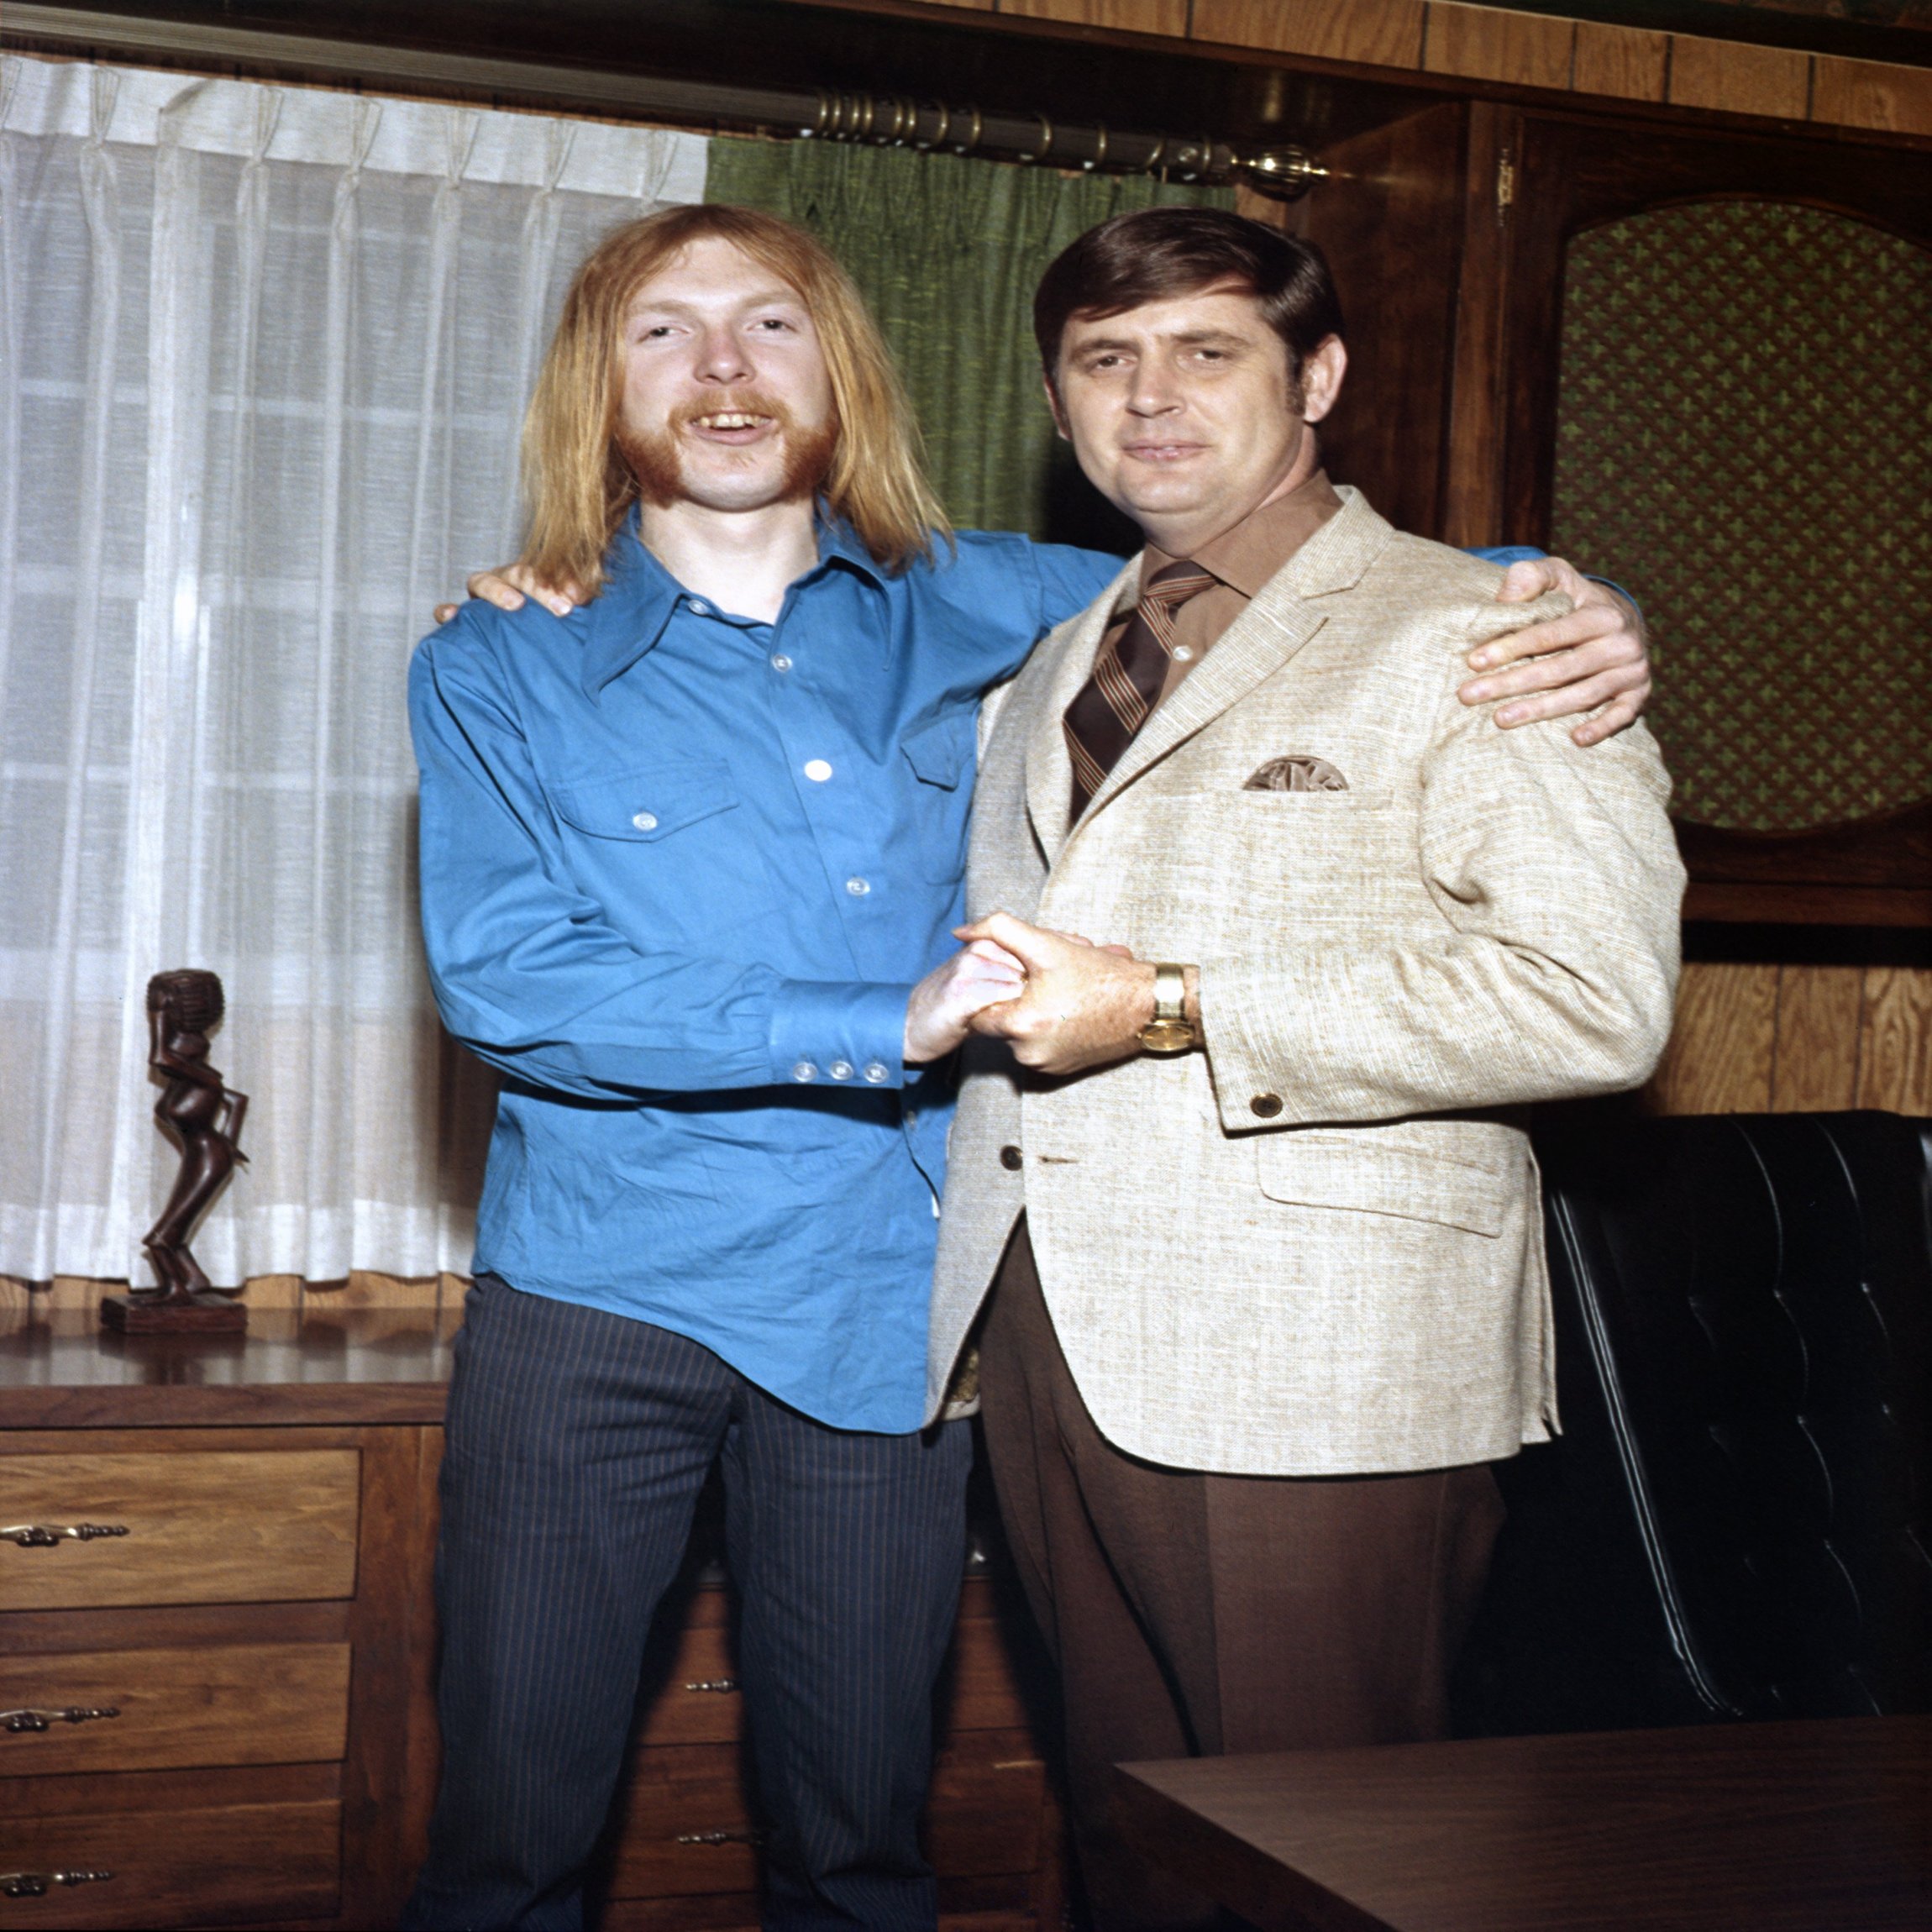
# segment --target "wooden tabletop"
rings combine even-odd
[[[1898,1717],[1448,1742],[1134,1764],[1116,1771],[1116,1803],[1126,1828],[1153,1856],[1268,1932],[1877,1932],[1932,1927],[1932,1718]]]
[[[208,1425],[437,1423],[443,1419],[457,1312],[409,1307],[319,1311],[250,1308],[245,1336],[143,1336],[103,1332],[92,1310],[0,1314],[0,1429]]]

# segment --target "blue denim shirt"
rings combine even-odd
[[[883,574],[847,530],[823,531],[818,565],[791,586],[775,624],[751,622],[687,596],[633,535],[619,536],[603,596],[559,622],[533,604],[512,615],[474,601],[419,648],[411,669],[411,716],[420,767],[423,925],[434,991],[449,1029],[505,1075],[480,1210],[475,1265],[522,1289],[648,1320],[699,1341],[767,1392],[836,1427],[905,1432],[921,1421],[935,1221],[953,1100],[946,1073],[902,1068],[903,1016],[911,987],[956,946],[979,701],[1053,626],[1088,605],[1121,566],[1117,557],[974,532],[897,577]]]
[[[1087,605],[1121,567],[1119,558],[973,532],[897,577],[883,573],[846,530],[827,530],[817,567],[791,586],[775,624],[753,623],[687,596],[628,530],[617,539],[604,596],[562,622],[532,605],[512,615],[473,601],[418,648],[411,671],[412,719],[421,772],[421,865],[424,927],[435,995],[450,1031],[505,1074],[479,1216],[475,1264],[521,1289],[649,1320],[702,1342],[764,1389],[837,1427],[909,1431],[921,1420],[929,1285],[951,1095],[944,1077],[901,1067],[903,1017],[911,986],[956,947],[979,699],[1054,624]]]

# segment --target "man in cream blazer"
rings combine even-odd
[[[1121,218],[1079,241],[1047,276],[1037,311],[1054,407],[1090,479],[1142,525],[1150,546],[1086,613],[1058,628],[986,707],[968,885],[969,936],[1004,944],[1027,969],[1026,996],[980,1016],[953,1131],[935,1291],[929,1392],[939,1403],[996,1276],[980,1352],[988,1446],[1022,1579],[1063,1671],[1077,1841],[1095,1923],[1106,1929],[1204,1923],[1206,1907],[1110,1830],[1105,1767],[1121,1758],[1402,1740],[1441,1730],[1447,1668],[1500,1520],[1489,1464],[1557,1428],[1537,1176],[1520,1113],[1525,1103],[1633,1087],[1648,1075],[1670,1029],[1683,874],[1665,811],[1668,780],[1641,727],[1588,750],[1549,723],[1504,732],[1456,695],[1471,647],[1562,605],[1498,605],[1496,567],[1393,529],[1357,492],[1329,488],[1313,440],[1346,365],[1319,254],[1231,215],[1168,209]]]

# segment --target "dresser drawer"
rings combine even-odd
[[[335,1761],[345,1750],[350,1662],[349,1644],[286,1644],[0,1656],[0,1777]]]
[[[329,1915],[337,1908],[340,1867],[341,1805],[333,1799],[155,1812],[102,1813],[9,1819],[0,1832],[0,1893],[26,1879],[49,1882],[41,1896],[0,1897],[0,1928],[123,1928],[218,1924],[225,1921]],[[61,1872],[112,1874],[68,1885],[53,1879]]]
[[[937,1763],[924,1827],[927,1856],[937,1872],[957,1877],[1030,1872],[1039,1866],[1047,1790],[1045,1766],[1029,1732],[1016,1730],[968,1733],[953,1738],[942,1751]]]
[[[942,1683],[941,1733],[1025,1727],[1029,1721],[1001,1625],[991,1615],[963,1615],[957,1626],[953,1648]]]
[[[671,1665],[638,1734],[643,1746],[733,1742],[743,1732],[743,1704],[726,1628],[716,1624],[692,1625],[680,1631]]]
[[[616,1899],[753,1891],[757,1886],[757,1861],[736,1750],[729,1746],[688,1746],[639,1750],[633,1761],[607,1894]]]
[[[0,1610],[347,1598],[354,1588],[360,1456],[354,1449],[0,1456]]]

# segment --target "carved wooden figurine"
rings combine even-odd
[[[160,1286],[104,1299],[102,1317],[108,1326],[137,1332],[233,1332],[246,1328],[246,1307],[227,1293],[213,1289],[187,1246],[188,1235],[244,1156],[237,1147],[248,1097],[228,1089],[208,1060],[208,1033],[223,1016],[223,990],[214,972],[181,969],[154,975],[146,991],[150,1035],[150,1067],[165,1083],[155,1110],[155,1123],[181,1147],[181,1166],[166,1206],[143,1241]]]

